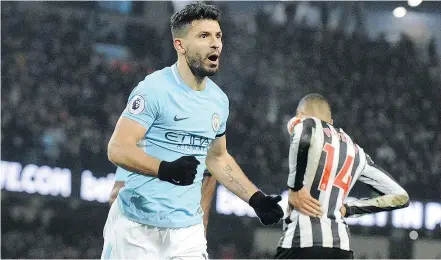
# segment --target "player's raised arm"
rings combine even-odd
[[[261,221],[264,225],[268,225],[278,223],[283,216],[283,210],[277,203],[281,200],[281,196],[270,196],[266,195],[257,189],[255,186],[245,175],[232,156],[228,152],[226,148],[226,136],[224,135],[213,141],[207,155],[206,163],[207,167],[220,183],[243,200],[249,203],[250,206],[253,207]]]
[[[389,211],[406,207],[409,205],[409,197],[407,192],[385,171],[373,163],[369,156],[366,156],[367,162],[365,167],[358,179],[380,193],[383,196],[365,200],[358,200],[350,202],[344,205],[342,210],[345,217],[352,216],[358,216],[385,211]]]

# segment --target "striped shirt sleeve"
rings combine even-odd
[[[293,190],[296,191],[300,190],[304,185],[304,178],[308,159],[308,155],[314,126],[315,126],[315,120],[311,118],[307,118],[298,122],[293,127],[292,134],[292,140],[290,145],[289,156],[289,174],[288,179],[287,186]]]
[[[385,211],[389,211],[406,207],[409,205],[409,197],[406,191],[399,185],[397,181],[384,170],[378,166],[374,164],[368,155],[366,155],[367,161],[366,165],[358,179],[359,180],[378,192],[379,192],[381,196],[374,198],[354,201],[350,202],[345,205],[347,213],[346,212],[346,217],[351,216],[358,216]]]

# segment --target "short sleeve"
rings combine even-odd
[[[151,87],[145,86],[145,81],[143,81],[133,90],[129,97],[128,103],[122,115],[137,122],[143,126],[148,130],[154,122],[159,116],[160,112],[160,100],[158,97],[158,90]]]
[[[130,172],[124,169],[125,168],[117,167],[117,169],[115,175],[115,182],[118,181],[120,181],[125,182],[127,179],[130,173]]]

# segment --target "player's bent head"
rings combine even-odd
[[[210,20],[215,21],[219,23],[221,14],[221,11],[214,6],[201,3],[187,4],[183,9],[173,14],[170,20],[171,26],[171,30],[173,38],[180,38],[184,37],[188,33],[189,29],[194,21],[201,20]]]
[[[323,96],[314,92],[303,97],[300,101],[297,107],[297,116],[313,116],[323,121],[333,124],[331,109],[330,105],[327,99]]]

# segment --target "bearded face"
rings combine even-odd
[[[185,57],[190,69],[194,75],[199,77],[212,76],[216,74],[219,70],[219,53],[208,54],[204,54],[200,52],[195,51],[187,49]]]
[[[184,46],[185,51],[184,55],[188,65],[194,75],[198,77],[213,76],[219,71],[219,60],[222,49],[222,33],[218,22],[213,20],[197,20],[193,21],[186,38]]]

